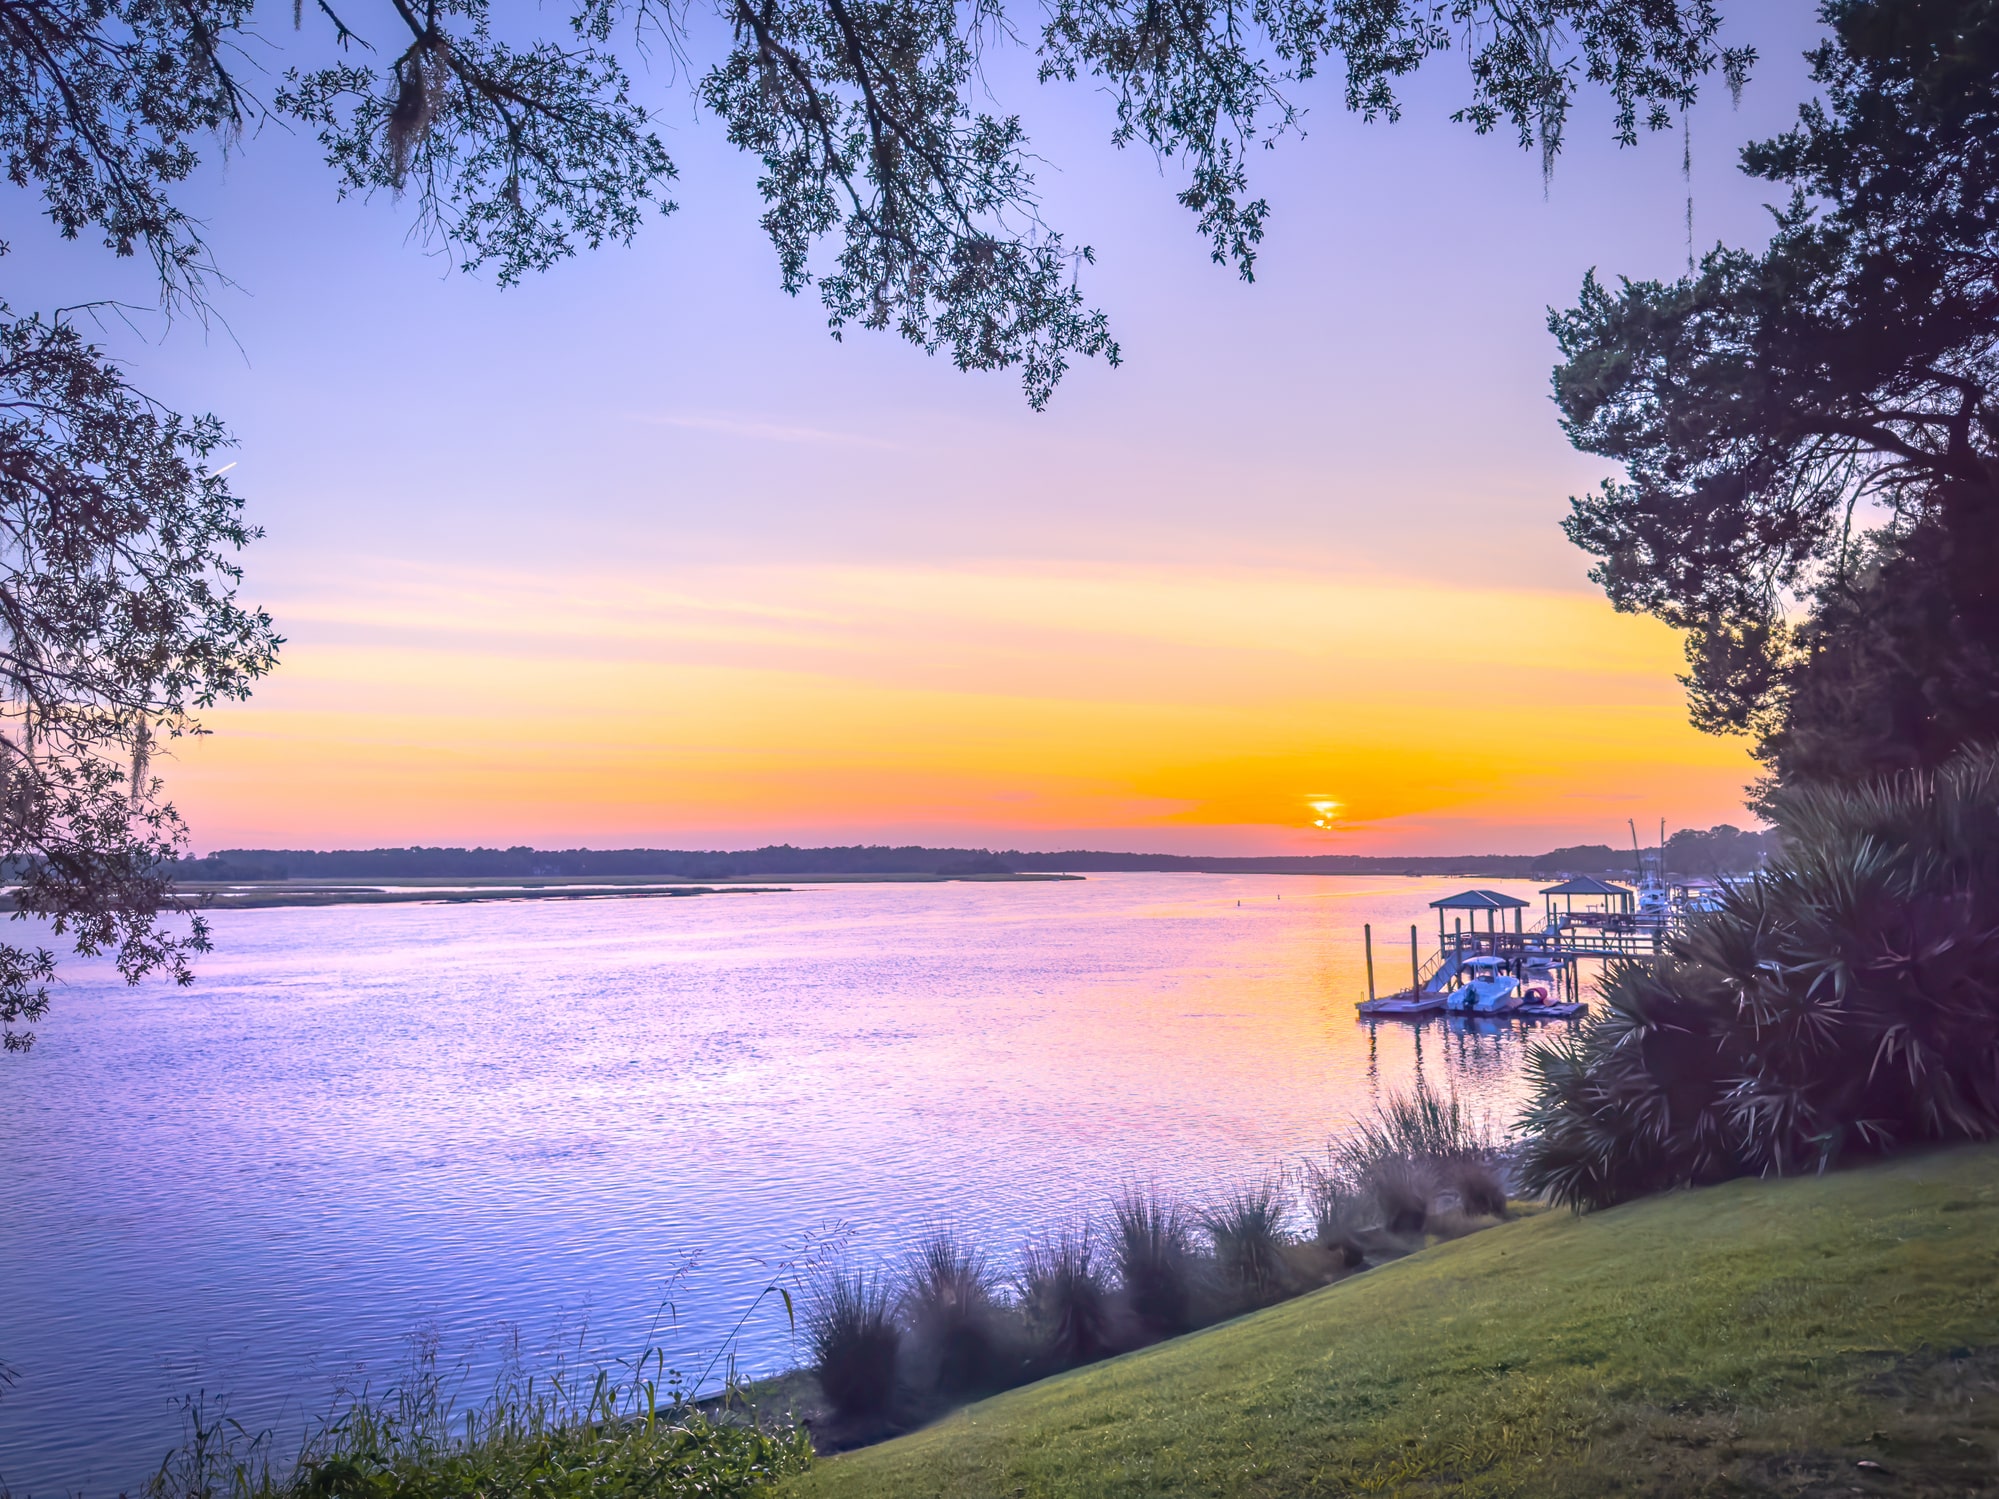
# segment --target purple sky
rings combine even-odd
[[[280,676],[168,773],[201,847],[250,842],[704,842],[866,836],[1195,848],[1521,846],[1618,829],[1628,812],[1702,823],[1739,812],[1747,756],[1684,728],[1670,642],[1602,607],[1557,527],[1567,499],[1604,472],[1566,447],[1547,397],[1546,305],[1569,302],[1585,269],[1668,277],[1684,269],[1686,193],[1678,134],[1616,148],[1602,99],[1586,97],[1550,184],[1532,154],[1446,120],[1467,93],[1461,58],[1442,57],[1408,85],[1403,120],[1367,126],[1340,111],[1336,82],[1310,93],[1309,133],[1252,163],[1274,212],[1253,287],[1208,260],[1169,166],[1108,146],[1109,102],[1084,88],[1041,88],[1006,64],[992,86],[1030,124],[1049,221],[1098,252],[1084,290],[1111,315],[1127,364],[1078,367],[1041,416],[1027,411],[1012,375],[969,376],[881,334],[830,340],[816,299],[781,296],[748,162],[661,75],[644,79],[681,170],[677,214],[505,293],[406,242],[407,204],[339,202],[310,141],[272,124],[190,194],[235,289],[217,299],[226,325],[106,330],[137,382],[167,402],[222,414],[243,442],[234,479],[270,535],[248,556],[248,593],[272,606],[291,641]],[[1378,767],[1398,741],[1432,744],[1435,726],[1368,672],[1362,643],[1301,670],[1357,673],[1338,692],[1301,681],[1296,713],[1274,697],[1245,719],[1224,665],[1174,678],[1172,630],[1121,642],[1104,679],[1071,680],[1051,636],[1048,691],[1018,661],[995,677],[994,654],[1055,579],[1065,601],[1107,579],[1108,601],[1234,591],[1257,577],[1403,588],[1414,641],[1456,585],[1530,598],[1606,640],[1605,702],[1642,702],[1642,755],[1586,744],[1572,785],[1452,771],[1449,794],[1392,794]],[[1732,4],[1729,33],[1763,54],[1738,110],[1718,86],[1691,120],[1697,244],[1761,242],[1770,193],[1735,171],[1740,142],[1782,127],[1803,95],[1811,6]],[[12,194],[8,294],[17,311],[114,294],[148,301],[144,278],[89,245],[59,245]],[[1008,758],[956,749],[970,698],[1052,727]],[[1328,836],[1280,807],[1352,768],[1354,821]],[[1213,788],[1258,735],[1280,736],[1294,761],[1233,799]],[[749,617],[829,620],[758,639],[689,622],[723,599]],[[1019,607],[959,617],[951,577],[1013,589]],[[826,734],[770,732],[805,680]],[[969,644],[957,678],[922,643],[962,634]],[[1541,661],[1569,644],[1522,634],[1507,647]],[[602,613],[606,598],[629,600],[643,626]],[[1119,695],[1132,674],[1159,677],[1140,698]],[[898,610],[893,624],[867,618],[871,596]],[[615,766],[588,751],[615,739],[626,751]],[[817,646],[850,640],[841,666]]]

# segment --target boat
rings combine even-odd
[[[1523,1001],[1521,981],[1501,958],[1483,956],[1469,959],[1460,970],[1462,982],[1445,997],[1446,1008],[1455,1013],[1486,1014],[1510,1013],[1521,1008]]]
[[[1675,886],[1672,903],[1675,914],[1683,916],[1717,912],[1724,908],[1724,891],[1721,885],[1713,881],[1696,879],[1681,882]]]
[[[1518,1009],[1508,1013],[1514,1018],[1525,1020],[1549,1020],[1574,1018],[1588,1013],[1588,1006],[1580,1001],[1560,1001],[1541,1004],[1524,1004]]]
[[[1552,988],[1530,980],[1522,987],[1522,1002],[1518,1008],[1507,1013],[1521,1019],[1564,1019],[1586,1014],[1589,1008],[1584,1002],[1554,999]]]
[[[1404,991],[1400,993],[1357,1002],[1356,1009],[1361,1016],[1412,1016],[1439,1012],[1444,1009],[1446,996],[1443,992]]]
[[[1637,914],[1642,922],[1656,924],[1664,921],[1672,911],[1672,891],[1665,874],[1666,854],[1665,823],[1661,820],[1660,841],[1655,862],[1648,858],[1639,845],[1634,820],[1628,820],[1632,833],[1634,859],[1638,864],[1637,899]]]

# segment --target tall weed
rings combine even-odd
[[[181,1406],[186,1438],[145,1486],[146,1499],[463,1499],[596,1499],[605,1494],[693,1494],[738,1499],[808,1465],[811,1454],[805,1435],[713,1420],[680,1398],[678,1383],[656,1352],[615,1368],[527,1376],[509,1359],[485,1399],[462,1405],[454,1378],[438,1368],[435,1338],[418,1337],[409,1373],[383,1394],[353,1394],[307,1436],[291,1464],[274,1462],[269,1432],[252,1433],[228,1416],[224,1405],[197,1396]]]

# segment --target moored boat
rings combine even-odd
[[[1356,1011],[1363,1016],[1409,1016],[1440,1012],[1444,1009],[1446,996],[1442,992],[1404,991],[1398,994],[1382,996],[1357,1002]]]
[[[1523,1001],[1521,981],[1505,961],[1496,957],[1482,956],[1468,960],[1461,968],[1462,982],[1445,996],[1445,1006],[1450,1012],[1488,1015],[1513,1012],[1521,1008]]]

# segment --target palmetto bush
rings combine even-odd
[[[1999,751],[1967,752],[1935,774],[1911,773],[1859,786],[1801,788],[1771,799],[1786,847],[1763,875],[1726,893],[1718,910],[1694,917],[1657,963],[1615,965],[1605,978],[1603,1012],[1574,1036],[1533,1050],[1523,1184],[1578,1208],[1602,1206],[1654,1190],[1751,1173],[1785,1174],[1924,1142],[1999,1136]]]

